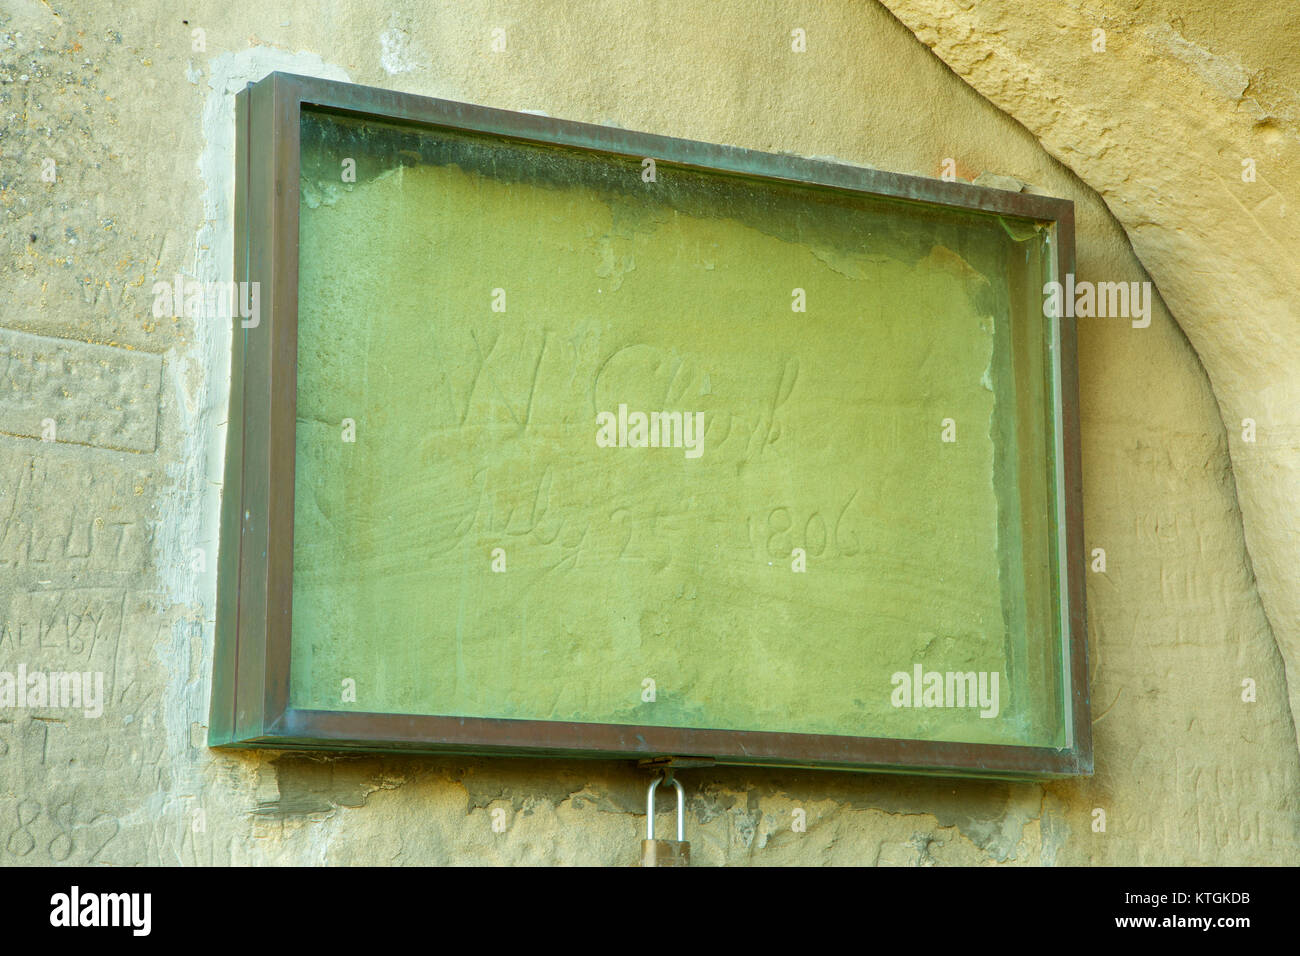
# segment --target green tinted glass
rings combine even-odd
[[[1051,326],[1041,315],[1051,230],[1034,221],[440,129],[424,129],[305,111],[302,116],[290,707],[316,710],[479,717],[1066,747]]]

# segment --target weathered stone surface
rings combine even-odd
[[[1030,17],[1021,3],[941,0],[884,0],[885,5],[960,76],[1031,131],[1047,149],[1102,195],[1205,366],[1224,422],[1250,557],[1264,606],[1287,667],[1293,718],[1300,716],[1300,506],[1300,311],[1294,288],[1300,275],[1293,252],[1300,248],[1300,189],[1300,11],[1292,5],[1225,4],[1204,0],[1142,4],[1057,2],[1038,4]]]
[[[477,103],[749,147],[827,157],[931,176],[952,156],[965,179],[986,170],[1077,201],[1080,278],[1138,281],[1148,278],[1107,204],[1129,222],[1140,253],[1178,241],[1184,275],[1161,293],[1216,306],[1203,334],[1235,347],[1246,364],[1220,372],[1188,323],[1205,367],[1162,305],[1147,330],[1106,319],[1080,323],[1087,548],[1106,548],[1107,571],[1088,575],[1097,776],[1045,785],[732,769],[688,772],[688,834],[696,864],[1293,863],[1300,845],[1300,771],[1283,667],[1245,551],[1238,497],[1265,505],[1263,535],[1294,534],[1294,501],[1257,493],[1232,467],[1292,480],[1295,470],[1266,443],[1294,442],[1294,394],[1276,375],[1294,364],[1281,340],[1290,299],[1266,273],[1286,260],[1276,249],[1246,262],[1246,239],[1222,213],[1233,192],[1284,247],[1280,200],[1214,185],[1168,188],[1137,173],[1172,169],[1189,152],[1210,169],[1200,139],[1228,121],[1198,70],[1220,76],[1212,58],[1168,81],[1147,73],[1126,103],[1093,74],[1145,70],[1146,56],[1101,72],[1093,61],[1059,55],[1027,75],[1063,116],[1096,115],[1097,129],[1128,122],[1157,135],[1104,143],[1062,126],[1064,166],[1039,145],[1034,117],[1004,114],[959,79],[880,6],[839,0],[813,6],[755,0],[724,6],[605,0],[588,5],[348,0],[328,19],[310,2],[202,4],[191,14],[155,0],[53,13],[39,0],[11,0],[0,18],[0,116],[7,144],[0,179],[5,327],[165,355],[156,452],[150,455],[0,437],[0,668],[95,662],[112,691],[103,716],[0,712],[0,863],[634,863],[643,833],[644,775],[623,765],[574,762],[213,753],[204,746],[211,662],[215,520],[220,479],[229,332],[225,325],[151,317],[149,287],[178,273],[206,280],[229,278],[232,92],[271,69],[316,73]],[[1239,112],[1264,180],[1284,190],[1269,166],[1295,144],[1282,98],[1285,30],[1270,30],[1279,47],[1260,49],[1250,88],[1272,121]],[[1055,12],[992,4],[998,23],[969,21],[972,35],[1055,30]],[[1093,174],[1076,153],[1099,153],[1125,191],[1101,196],[1078,179]],[[1213,22],[1229,46],[1256,34],[1233,21],[1249,8],[1232,2]],[[1239,459],[1241,417],[1260,422],[1254,462]],[[1226,148],[1215,175],[1231,183],[1243,150]],[[945,37],[964,38],[969,11],[938,21]],[[1209,218],[1169,218],[1173,204],[1191,215],[1194,195],[1217,212]],[[949,52],[956,71],[974,77],[983,48],[970,46],[968,63]],[[507,52],[491,54],[491,28],[507,30]],[[807,53],[790,51],[795,26],[808,31]],[[58,182],[40,180],[43,158],[57,159]],[[1267,570],[1252,527],[1255,567],[1263,586]],[[1245,677],[1258,683],[1257,703],[1240,699]],[[1004,41],[987,69],[1023,45]],[[1066,80],[1095,84],[1063,100]],[[1107,811],[1106,832],[1093,832],[1094,809]],[[793,831],[794,809],[806,811],[807,832]]]
[[[0,434],[137,452],[152,452],[156,445],[158,394],[161,377],[161,359],[158,355],[35,335],[0,329],[0,377],[4,390],[0,406]]]

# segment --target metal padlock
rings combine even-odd
[[[683,786],[675,778],[658,777],[649,786],[647,802],[647,835],[642,844],[641,867],[689,867],[690,855],[690,843],[684,840],[685,802]],[[655,797],[657,786],[666,779],[672,783],[677,793],[677,837],[675,841],[655,838]]]

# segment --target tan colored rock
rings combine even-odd
[[[1127,232],[1135,252],[1186,333],[1208,374],[1224,421],[1251,562],[1275,638],[1287,665],[1292,715],[1300,715],[1300,441],[1300,263],[1300,125],[1300,12],[1292,6],[1202,2],[1145,4],[1054,2],[1035,5],[1031,16],[1021,3],[884,0],[886,6],[964,80],[1031,131],[1046,148],[1099,193]]]
[[[1249,25],[1250,5],[1198,3],[1178,33],[1217,57],[1198,56],[1109,12],[1105,69],[1086,52],[1090,24],[1071,6],[892,4],[915,29],[932,12],[946,39],[930,38],[964,83],[882,7],[850,0],[692,5],[606,0],[586,4],[343,0],[324,18],[313,1],[201,3],[192,15],[159,0],[53,12],[37,0],[10,0],[0,12],[0,115],[6,147],[1,174],[3,327],[145,353],[162,360],[156,444],[103,440],[98,448],[0,435],[0,665],[85,663],[105,671],[110,704],[101,718],[0,713],[0,864],[631,863],[643,834],[645,774],[619,762],[220,753],[204,747],[211,666],[212,578],[194,570],[193,549],[211,545],[225,413],[224,329],[151,316],[148,291],[155,278],[228,267],[231,95],[247,72],[294,68],[429,95],[754,148],[826,156],[902,172],[937,176],[946,157],[969,179],[986,170],[1077,202],[1080,277],[1140,281],[1148,277],[1107,205],[1117,212],[1206,365],[1161,305],[1147,330],[1103,319],[1080,325],[1087,546],[1107,549],[1108,571],[1088,576],[1097,776],[1045,785],[747,769],[684,770],[693,856],[699,864],[864,864],[1293,863],[1300,848],[1300,769],[1283,668],[1244,549],[1239,493],[1258,572],[1280,637],[1290,563],[1260,545],[1294,532],[1294,478],[1294,324],[1285,253],[1296,246],[1278,194],[1295,172],[1285,22]],[[1258,183],[1234,184],[1243,154],[1258,159]],[[489,30],[507,29],[508,54],[492,58]],[[1241,445],[1239,420],[1255,417],[1259,441]],[[41,183],[40,161],[57,158],[61,181]],[[1240,700],[1243,677],[1258,682],[1257,704]],[[793,28],[807,30],[807,53],[790,51]],[[206,29],[206,51],[193,50],[192,29]],[[1257,222],[1276,240],[1260,254]],[[807,832],[792,829],[793,810],[805,810]],[[504,810],[505,831],[492,831],[493,810]],[[1214,42],[1240,53],[1244,74]],[[1234,111],[1231,89],[1250,80]]]

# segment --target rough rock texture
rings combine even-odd
[[[100,719],[65,711],[0,711],[0,863],[633,863],[642,829],[643,774],[617,763],[216,753],[204,747],[211,666],[215,539],[227,382],[229,326],[151,315],[150,285],[159,278],[229,276],[232,92],[272,68],[311,73],[496,106],[934,176],[951,157],[963,179],[989,171],[1077,201],[1080,278],[1131,281],[1147,279],[1114,209],[1204,358],[1206,368],[1162,304],[1146,330],[1112,318],[1080,325],[1087,547],[1107,550],[1107,571],[1088,575],[1097,776],[1043,785],[763,770],[684,771],[693,855],[700,864],[1287,863],[1300,851],[1300,769],[1283,665],[1246,553],[1238,492],[1277,635],[1294,635],[1296,596],[1273,538],[1295,533],[1294,482],[1294,326],[1282,203],[1295,124],[1285,97],[1287,51],[1255,47],[1245,4],[1225,4],[1224,47],[1209,57],[1190,26],[1180,42],[1154,25],[1111,40],[1103,69],[1087,52],[1090,21],[1070,7],[979,8],[894,4],[906,21],[1020,124],[965,84],[878,4],[835,0],[814,6],[765,0],[701,6],[609,0],[588,4],[343,0],[325,17],[315,3],[7,2],[0,14],[0,184],[5,329],[118,349],[120,368],[162,368],[155,411],[121,394],[121,378],[97,377],[55,403],[94,443],[43,442],[31,437],[31,408],[0,404],[0,665],[104,671],[108,701]],[[1214,84],[1236,58],[1254,71],[1239,107]],[[1240,157],[1258,159],[1259,181],[1240,184]],[[1240,443],[1242,417],[1258,421],[1256,444]],[[793,28],[807,30],[808,52],[791,51]],[[46,341],[25,354],[58,356],[63,345]],[[491,53],[492,29],[506,30],[507,51]],[[940,13],[938,36],[924,31],[922,14]],[[44,159],[56,160],[56,182],[41,180]],[[156,443],[142,440],[149,414],[156,416]],[[792,829],[795,808],[806,811],[807,832]],[[1256,702],[1242,700],[1244,678],[1257,685]]]
[[[1300,303],[1294,291],[1300,272],[1295,256],[1300,242],[1300,11],[1294,4],[1231,4],[1211,2],[1049,2],[1035,5],[1031,16],[1014,0],[884,0],[886,6],[963,79],[1030,130],[1046,148],[1098,192],[1114,214],[1206,369],[1225,424],[1250,558],[1269,620],[1287,665],[1292,714],[1300,715],[1300,505]]]

